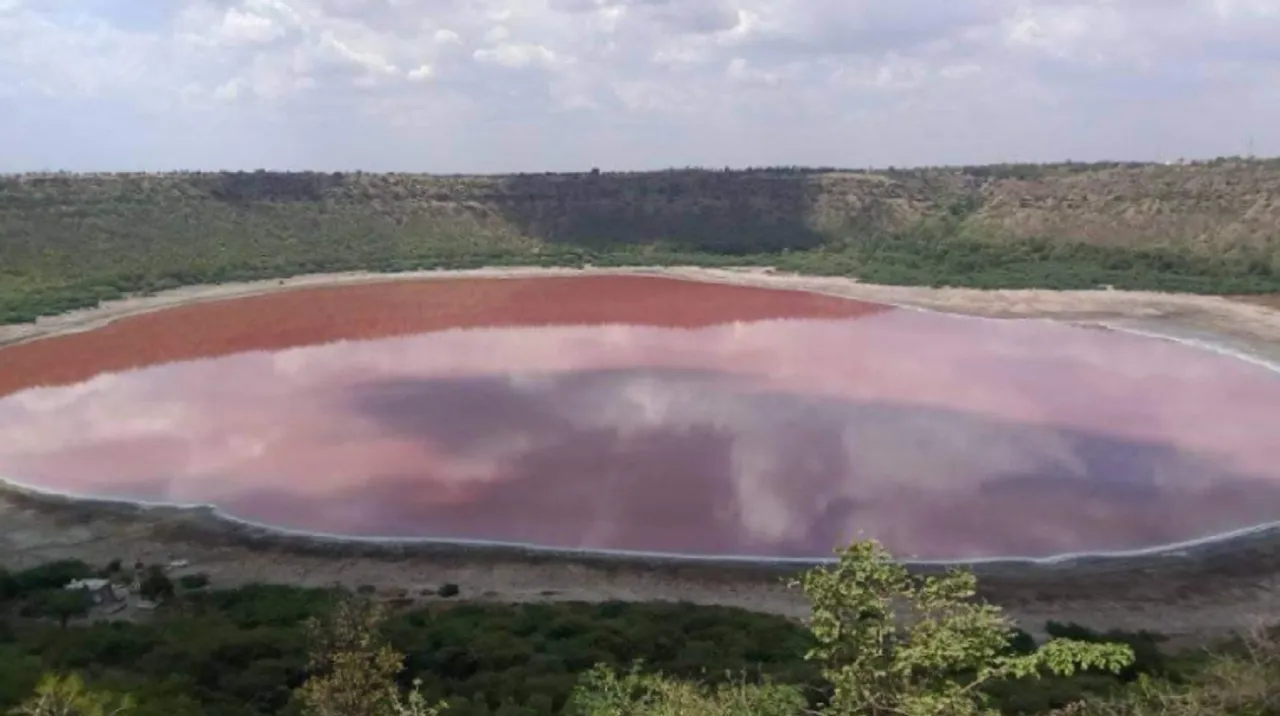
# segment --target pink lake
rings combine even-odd
[[[852,539],[875,536],[901,558],[960,560],[1126,551],[1194,540],[1280,519],[1280,376],[1261,365],[1159,339],[1043,321],[995,321],[893,309],[855,317],[726,320],[700,327],[625,324],[450,328],[414,335],[238,353],[104,374],[74,385],[25,389],[0,398],[0,476],[32,487],[78,495],[215,506],[232,517],[288,529],[356,537],[492,540],[550,547],[708,555],[815,558]]]

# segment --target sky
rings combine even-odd
[[[1101,159],[1164,161],[1238,154],[1280,155],[1280,0],[0,0],[0,172],[58,170],[286,169],[453,172],[631,170],[681,166],[804,165],[862,167]]]

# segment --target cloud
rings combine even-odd
[[[133,4],[88,0],[0,1],[0,131],[25,141],[0,159],[0,170],[174,168],[200,166],[481,171],[800,163],[852,166],[1108,157],[1158,159],[1246,152],[1280,154],[1280,52],[1280,12],[1270,0],[978,0],[961,3],[912,0],[322,0],[140,0]]]
[[[495,46],[476,50],[472,55],[478,62],[491,63],[510,68],[520,68],[536,65],[544,67],[549,67],[555,64],[558,58],[553,51],[541,45],[524,43],[507,43],[499,41]]]

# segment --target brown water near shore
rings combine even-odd
[[[889,310],[889,306],[798,291],[768,291],[747,287],[637,276],[540,277],[536,278],[443,279],[301,289],[223,301],[192,304],[118,320],[90,332],[51,337],[0,350],[0,396],[31,386],[70,384],[99,374],[170,362],[320,344],[333,341],[384,338],[451,328],[618,323],[678,327],[708,326],[725,321],[796,317],[852,317]]]
[[[1280,447],[1271,439],[1280,409],[1280,379],[1261,367],[1166,341],[1047,322],[967,319],[803,294],[634,277],[396,283],[278,294],[139,316],[97,331],[0,350],[6,379],[17,368],[34,390],[15,380],[0,403],[0,474],[47,490],[148,500],[213,503],[234,516],[283,527],[355,536],[495,539],[561,547],[794,557],[826,556],[833,545],[862,535],[879,537],[900,556],[941,559],[1050,555],[1153,547],[1266,522],[1280,517]]]

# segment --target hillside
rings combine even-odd
[[[810,170],[793,168],[487,176],[285,173],[47,174],[0,177],[0,322],[20,322],[118,296],[182,285],[355,269],[393,270],[523,264],[755,264],[813,273],[845,274],[876,282],[1015,287],[1077,288],[1101,285],[1214,293],[1259,293],[1280,290],[1280,160],[1225,159],[1185,165],[1101,164],[1015,165],[875,171]]]

